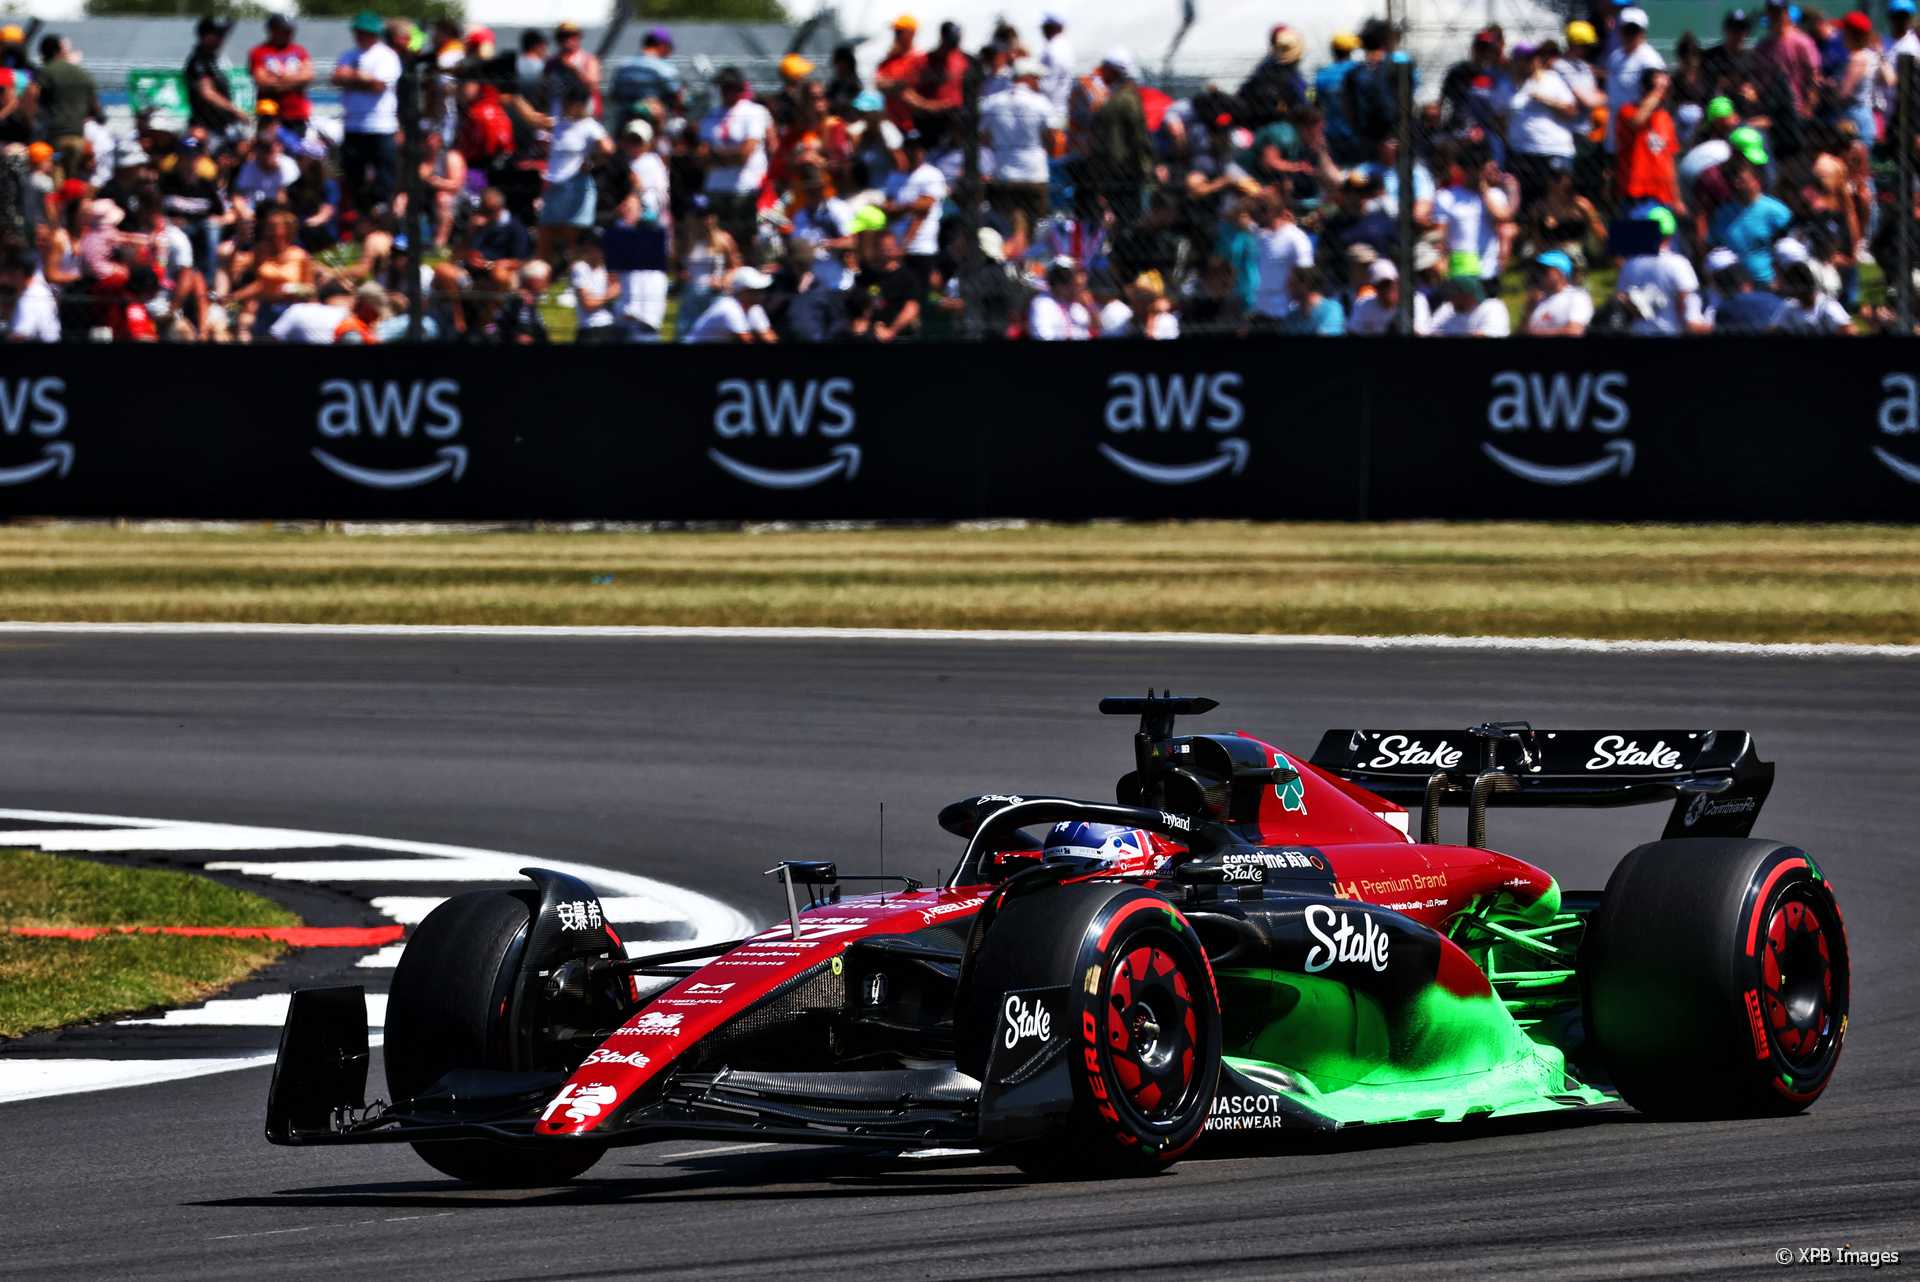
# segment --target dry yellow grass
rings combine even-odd
[[[0,528],[0,617],[14,620],[882,626],[1389,634],[1428,633],[1763,640],[1920,641],[1920,529],[1858,526],[1637,526],[1405,523],[1368,525],[1200,523],[1029,527],[642,533],[543,532],[352,534],[330,531],[161,532],[94,527]]]

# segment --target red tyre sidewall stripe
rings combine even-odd
[[[1762,883],[1751,908],[1747,930],[1746,955],[1750,958],[1756,957],[1761,918],[1774,887],[1791,871],[1808,869],[1810,866],[1805,858],[1795,857],[1784,861],[1774,867]]]
[[[1082,1022],[1085,1062],[1092,1089],[1097,1098],[1096,1108],[1113,1126],[1114,1133],[1121,1142],[1131,1145],[1139,1140],[1117,1125],[1119,1118],[1112,1108],[1102,1067],[1097,1023],[1090,1012],[1085,1012]],[[1104,959],[1108,945],[1122,923],[1140,911],[1162,909],[1174,919],[1182,930],[1191,933],[1192,927],[1173,904],[1157,897],[1143,896],[1124,904],[1108,920],[1097,940],[1097,951]],[[1204,1125],[1178,1147],[1161,1148],[1156,1155],[1162,1162],[1171,1162],[1192,1148],[1206,1134]],[[1219,1007],[1217,984],[1204,949],[1196,946],[1216,1011]]]

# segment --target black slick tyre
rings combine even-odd
[[[1814,858],[1791,846],[1755,839],[1682,839],[1642,844],[1619,863],[1588,926],[1579,964],[1588,1034],[1622,1098],[1642,1113],[1669,1118],[1772,1116],[1802,1111],[1823,1093],[1837,1064],[1847,1025],[1850,971],[1843,921],[1832,889]]]
[[[989,1046],[1003,992],[1066,985],[1070,1044],[1066,1052],[1074,1103],[1063,1134],[1012,1151],[1017,1166],[1041,1178],[1138,1176],[1163,1170],[1189,1150],[1202,1134],[1213,1100],[1220,1067],[1221,1037],[1217,992],[1202,947],[1180,912],[1163,897],[1136,886],[1096,883],[1061,887],[1015,898],[996,915],[975,957],[960,1036],[970,1049]]]
[[[405,1100],[432,1086],[443,1074],[456,1069],[511,1070],[522,1066],[504,1019],[536,900],[525,892],[483,891],[457,895],[434,909],[414,931],[397,966],[390,990],[383,1052],[388,1085],[395,1101]],[[567,1182],[593,1165],[604,1152],[603,1146],[582,1144],[577,1151],[553,1152],[484,1140],[418,1142],[412,1146],[434,1169],[461,1181],[497,1187],[535,1187]]]

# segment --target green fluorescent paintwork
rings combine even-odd
[[[1607,1102],[1610,1097],[1567,1076],[1561,1051],[1530,1039],[1496,996],[1459,996],[1433,986],[1409,1002],[1392,1021],[1378,1002],[1330,978],[1260,968],[1220,970],[1218,979],[1235,994],[1225,1000],[1226,1009],[1251,1012],[1264,1003],[1266,1022],[1226,1054],[1225,1062],[1248,1077],[1272,1086],[1340,1125],[1425,1120],[1457,1121],[1470,1115],[1501,1116]]]

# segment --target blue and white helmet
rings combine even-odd
[[[1055,824],[1044,841],[1043,856],[1048,861],[1059,859],[1083,859],[1114,866],[1127,871],[1144,870],[1153,863],[1156,852],[1153,836],[1144,830],[1088,821],[1067,821]]]

